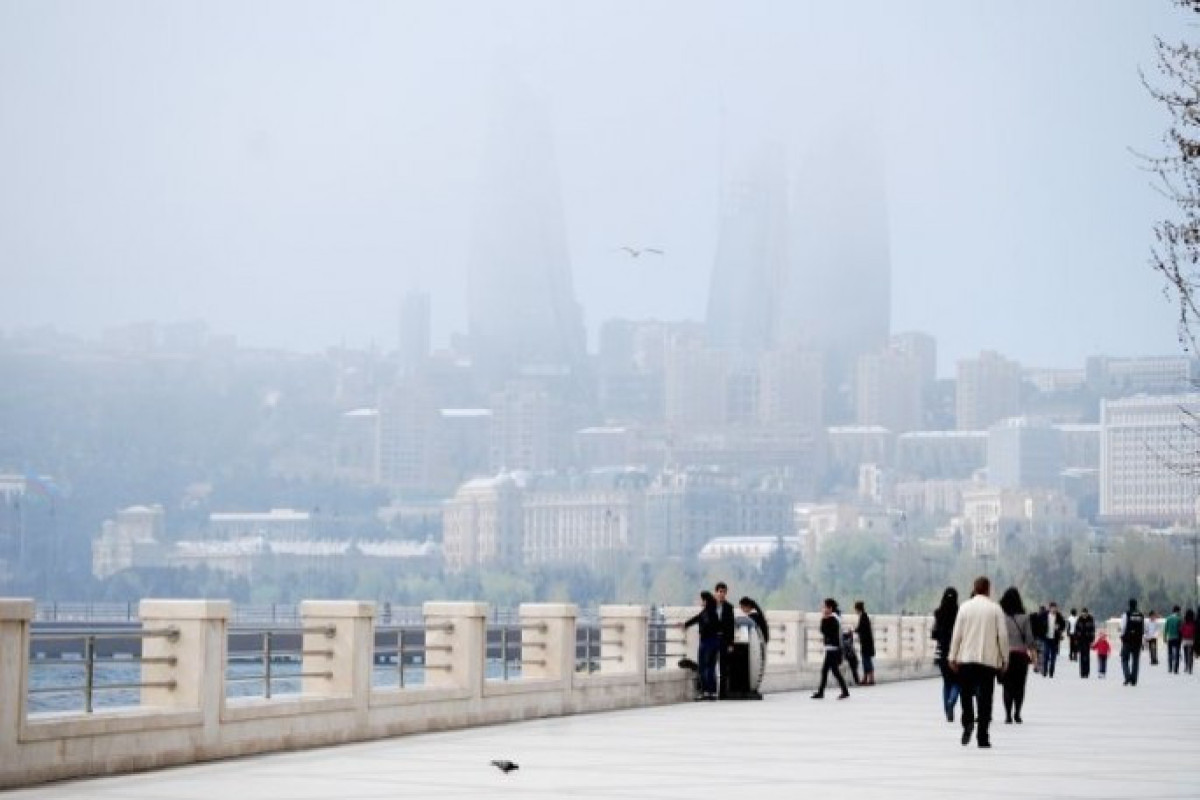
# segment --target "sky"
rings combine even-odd
[[[940,372],[952,375],[955,361],[992,348],[1033,367],[1080,367],[1087,356],[1178,353],[1173,310],[1148,262],[1154,219],[1170,212],[1133,151],[1156,152],[1167,120],[1141,84],[1138,68],[1154,71],[1154,36],[1197,39],[1200,33],[1168,0],[1125,2],[804,2],[443,0],[424,2],[74,2],[7,0],[0,4],[0,331],[47,325],[88,337],[129,322],[202,319],[246,345],[318,351],[330,345],[395,347],[401,296],[414,288],[431,293],[435,344],[465,329],[465,274],[482,156],[500,74],[516,74],[548,111],[574,283],[590,331],[609,318],[703,319],[716,245],[720,185],[730,166],[765,144],[782,144],[792,165],[848,119],[869,119],[884,156],[892,273],[892,329],[927,331],[938,338]],[[665,255],[631,259],[622,245],[660,248]]]

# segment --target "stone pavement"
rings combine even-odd
[[[850,700],[811,700],[808,692],[770,695],[762,702],[695,703],[638,710],[549,719],[211,763],[138,774],[68,782],[8,792],[4,800],[281,800],[397,798],[636,798],[647,800],[846,798],[966,798],[970,800],[1048,798],[1115,799],[1200,798],[1200,675],[1167,676],[1164,664],[1144,668],[1139,687],[1123,687],[1118,664],[1110,663],[1109,679],[1082,681],[1065,656],[1054,679],[1031,674],[1023,725],[1004,725],[998,690],[992,750],[960,746],[960,725],[947,723],[940,709],[940,681],[913,681],[854,690]],[[521,769],[505,776],[488,763],[497,757],[515,760]]]

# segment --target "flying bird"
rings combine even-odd
[[[642,248],[636,248],[629,246],[622,246],[620,249],[624,251],[633,258],[637,258],[643,253],[659,255],[664,255],[664,253],[661,249],[648,247]]]
[[[512,771],[519,769],[519,765],[509,760],[492,760],[490,763],[504,773],[507,774]]]

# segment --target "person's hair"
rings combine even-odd
[[[857,600],[854,604],[854,609],[860,613],[865,612],[865,603],[861,600]]]
[[[999,603],[1005,614],[1013,616],[1026,613],[1021,597],[1016,586],[1011,586],[1006,589],[1001,598]]]
[[[1082,612],[1084,614],[1090,614],[1088,607],[1083,607]]]
[[[714,588],[714,591],[728,590],[727,584],[724,582],[717,582]]]
[[[706,606],[715,604],[715,598],[713,594],[706,590],[700,591],[700,596],[702,600]]]
[[[1128,607],[1130,611],[1136,610],[1137,606],[1137,600],[1134,598],[1130,598],[1129,602]]]
[[[990,592],[990,580],[985,576],[979,576],[974,580],[972,592],[972,596],[981,595],[988,595]]]
[[[1189,608],[1185,613],[1184,617],[1184,621],[1189,622],[1195,622],[1195,615],[1192,609]]]
[[[956,587],[948,587],[944,590],[938,611],[945,611],[956,612],[958,605],[958,593]]]
[[[835,599],[828,597],[823,600],[823,605],[829,607],[832,612],[836,613],[838,610],[838,605]]]
[[[1071,615],[1075,615],[1077,612],[1077,610],[1075,608],[1071,608],[1070,613]]]
[[[1173,612],[1171,613],[1177,613],[1181,610],[1180,606],[1176,605],[1173,608]]]
[[[1049,605],[1050,608],[1054,608],[1057,609],[1058,607],[1056,602],[1055,601],[1051,601]]]
[[[761,609],[753,599],[747,596],[743,596],[738,602],[739,606],[749,608],[757,612],[761,613]]]

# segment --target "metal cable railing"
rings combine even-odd
[[[132,665],[160,664],[174,667],[176,663],[176,656],[146,657],[139,655],[120,658],[101,659],[98,655],[97,643],[106,640],[143,640],[149,638],[165,638],[169,641],[178,641],[180,629],[171,626],[163,629],[118,630],[91,629],[87,630],[57,630],[50,632],[31,632],[30,643],[41,641],[79,641],[82,645],[82,658],[53,657],[37,659],[36,664],[40,667],[55,669],[61,668],[82,669],[82,684],[35,686],[28,687],[28,695],[61,695],[82,694],[84,711],[91,714],[94,710],[96,693],[147,688],[176,689],[176,683],[173,679],[164,681],[98,681],[98,673],[117,668],[127,673]]]
[[[297,634],[322,634],[327,640],[336,637],[336,626],[307,626],[298,628],[251,630],[239,629],[230,638],[258,637],[261,646],[253,650],[234,650],[231,645],[227,658],[229,663],[262,663],[262,672],[253,674],[233,674],[227,669],[226,684],[238,683],[261,682],[263,698],[269,699],[273,696],[274,684],[283,681],[291,683],[304,678],[316,678],[333,679],[332,670],[304,670],[304,657],[320,657],[332,659],[334,654],[332,648],[318,649],[304,649],[302,637],[300,647],[289,647],[281,645],[278,640],[287,636],[286,641],[294,641]],[[296,666],[298,668],[277,673],[275,667],[283,664]]]

